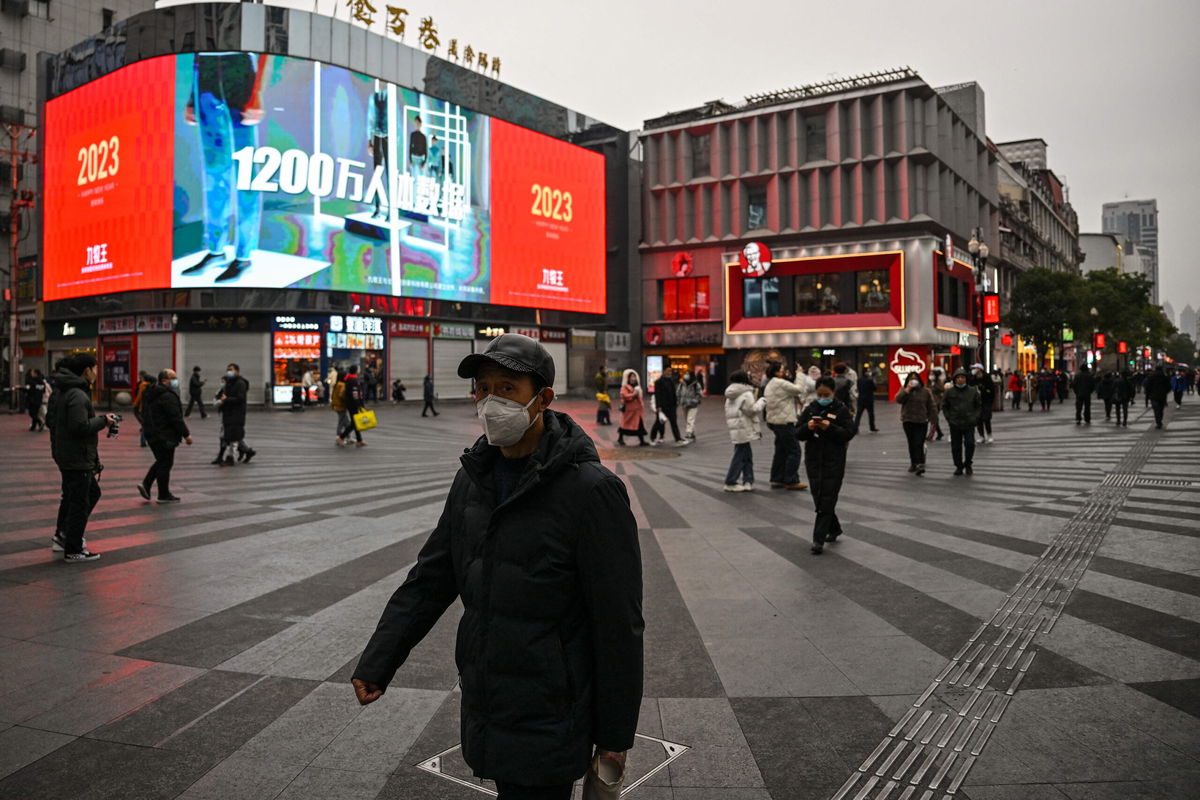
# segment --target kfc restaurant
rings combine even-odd
[[[722,279],[724,302],[723,343],[727,368],[761,374],[768,359],[828,370],[840,362],[875,376],[880,396],[892,400],[907,375],[918,372],[924,379],[935,364],[949,370],[962,366],[980,344],[974,319],[976,298],[973,265],[950,254],[939,240],[926,236],[838,244],[771,248],[759,241],[746,244],[740,252],[725,254]]]

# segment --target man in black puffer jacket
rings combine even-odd
[[[626,751],[633,745],[642,693],[642,586],[638,534],[623,482],[601,464],[591,440],[569,416],[547,409],[553,399],[554,363],[545,348],[529,337],[507,333],[459,364],[459,376],[475,379],[478,415],[486,434],[465,452],[440,519],[404,583],[392,596],[352,676],[359,703],[368,704],[380,697],[410,653],[454,600],[461,597],[464,609],[457,635],[455,657],[460,676],[462,754],[476,776],[496,780],[500,800],[570,798],[573,785],[595,757],[623,770]]]
[[[170,473],[173,467],[175,450],[182,440],[191,446],[193,440],[185,423],[179,392],[179,378],[173,369],[163,369],[158,376],[158,382],[144,391],[142,399],[143,426],[148,444],[156,460],[137,487],[143,499],[150,501],[150,490],[156,481],[158,485],[157,503],[162,504],[178,503],[179,499],[170,492]]]

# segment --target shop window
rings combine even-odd
[[[711,176],[712,172],[711,165],[711,136],[707,134],[689,136],[690,142],[692,169],[691,176],[694,178]]]
[[[968,283],[944,272],[938,272],[938,314],[963,319],[972,319],[972,314],[969,303],[970,293],[970,287]]]
[[[660,281],[660,297],[661,319],[669,321],[705,319],[710,318],[709,277],[697,277],[695,278],[672,279]]]
[[[818,273],[814,274],[796,276],[795,289],[796,313],[801,315],[820,314],[834,314],[852,312],[854,308],[846,306],[840,284],[840,276],[836,273]]]
[[[805,141],[805,161],[826,160],[826,123],[824,114],[803,118]]]
[[[744,316],[748,318],[774,317],[780,315],[779,302],[779,280],[776,276],[769,278],[751,278],[743,280]]]
[[[766,226],[767,195],[766,186],[762,184],[751,184],[746,187],[746,209],[745,230],[749,231],[759,229]]]
[[[891,305],[890,271],[884,270],[857,271],[856,276],[858,295],[857,310],[862,313],[888,311]]]

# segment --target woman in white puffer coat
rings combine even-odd
[[[761,425],[762,414],[766,404],[765,398],[755,398],[755,389],[746,371],[738,370],[731,374],[725,393],[725,417],[735,449],[725,481],[724,492],[752,491],[754,481],[751,442],[762,438]]]

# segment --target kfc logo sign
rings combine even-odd
[[[672,270],[674,275],[679,278],[683,278],[687,277],[693,272],[694,266],[694,260],[691,254],[686,252],[676,253],[672,260]]]
[[[742,273],[748,277],[762,277],[770,270],[772,257],[770,251],[767,246],[758,242],[752,242],[745,245],[739,256],[739,263]]]

